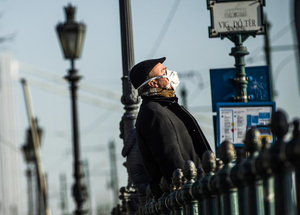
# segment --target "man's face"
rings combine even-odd
[[[167,78],[163,77],[164,78],[159,78],[148,82],[148,85],[153,88],[164,88],[168,86],[169,84],[169,82]],[[151,70],[150,75],[151,77],[155,77],[160,76],[167,75],[166,70],[167,68],[165,66],[160,63],[159,63]]]

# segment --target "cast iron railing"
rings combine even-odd
[[[299,119],[295,120],[291,123],[288,123],[286,114],[282,111],[277,111],[272,115],[270,127],[273,134],[276,137],[274,143],[270,146],[267,138],[262,138],[259,131],[254,127],[246,132],[244,144],[244,148],[235,148],[231,142],[227,141],[222,142],[217,151],[217,159],[213,152],[207,150],[203,155],[201,167],[196,167],[192,161],[186,161],[182,169],[175,169],[170,186],[166,179],[162,178],[160,185],[164,193],[157,203],[153,198],[149,188],[147,203],[143,207],[136,211],[126,210],[118,210],[118,213],[111,214],[161,215],[245,215],[291,215],[300,214],[300,136]],[[290,139],[286,141],[289,127],[293,127],[292,135]]]

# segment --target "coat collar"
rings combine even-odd
[[[143,102],[144,103],[152,102],[167,103],[171,103],[169,102],[173,103],[178,102],[178,97],[177,99],[176,94],[174,97],[170,97],[156,96],[142,96]]]

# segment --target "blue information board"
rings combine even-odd
[[[223,68],[219,69],[210,69],[211,90],[212,102],[212,106],[213,112],[217,112],[216,107],[217,102],[233,102],[236,95],[237,97],[236,87],[234,81],[236,70],[235,68]],[[252,99],[249,99],[248,102],[268,102],[272,100],[270,80],[269,67],[267,66],[257,66],[253,67],[246,67],[245,71],[248,78],[247,95],[252,97]]]

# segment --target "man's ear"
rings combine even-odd
[[[157,88],[158,86],[155,81],[156,80],[152,80],[148,82],[148,86],[152,88]]]

